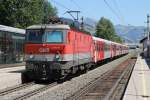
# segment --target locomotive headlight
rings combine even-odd
[[[32,55],[25,55],[24,58],[26,60],[32,59],[34,56]]]
[[[60,59],[60,55],[58,54],[56,54],[54,60],[57,61]]]
[[[29,58],[31,59],[35,56],[32,55],[30,55]]]
[[[56,54],[55,58],[58,59],[60,58],[59,54]]]

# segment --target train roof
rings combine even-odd
[[[107,40],[100,38],[96,37],[92,37],[94,40],[103,41],[107,43],[111,43],[122,46],[129,47],[126,45],[115,42]]]
[[[23,29],[11,27],[10,26],[0,25],[0,31],[11,32],[16,33],[25,34],[25,30]]]
[[[28,27],[27,29],[39,29],[43,28],[52,29],[70,29],[69,25],[61,24],[44,24],[40,25],[33,25]]]
[[[127,45],[115,42],[111,41],[112,43],[118,45],[128,47]]]
[[[111,41],[100,38],[92,36],[94,37],[91,37],[95,40],[99,41],[103,41],[107,43],[111,43]]]

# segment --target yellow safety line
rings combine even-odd
[[[144,70],[143,61],[142,62],[140,58],[141,68],[141,69],[143,73],[142,72],[142,77],[143,89],[143,96],[146,96],[147,95],[147,91],[146,88],[147,90],[146,86],[146,82]],[[146,98],[144,98],[144,100],[149,100]]]

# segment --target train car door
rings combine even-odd
[[[94,41],[94,58],[95,64],[98,60],[98,46],[97,41]]]
[[[103,60],[104,58],[104,49],[103,51],[104,47],[103,49],[104,45],[102,41],[100,41],[100,52],[99,50],[100,54],[100,60]]]
[[[104,51],[105,59],[110,58],[111,54],[110,56],[110,44],[105,42],[105,46],[103,47],[105,47]]]

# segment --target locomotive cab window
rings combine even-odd
[[[61,31],[48,31],[50,32],[46,32],[46,42],[49,43],[63,43],[63,32]]]
[[[36,43],[42,43],[43,41],[43,37],[44,33],[43,33],[39,30],[27,30],[26,35],[26,40],[27,42]]]
[[[41,29],[43,30],[38,29],[40,30],[27,30],[26,39],[27,42],[30,43],[65,43],[65,39],[66,31],[64,30],[45,30]]]

